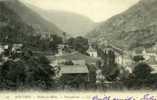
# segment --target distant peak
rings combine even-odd
[[[157,2],[157,0],[139,0],[142,2],[148,3],[151,2],[149,3],[156,2]]]

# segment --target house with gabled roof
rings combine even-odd
[[[153,47],[149,48],[139,47],[140,48],[135,48],[137,49],[133,50],[132,56],[142,56],[146,59],[144,60],[148,60],[152,58],[150,57],[155,57],[156,61],[157,59],[157,52],[155,48]]]
[[[82,54],[78,52],[74,52],[70,53],[64,53],[63,55],[57,56],[47,56],[48,60],[49,59],[52,66],[56,66],[60,67],[60,73],[59,75],[61,79],[65,81],[65,79],[68,83],[68,79],[70,83],[72,79],[73,80],[77,81],[76,82],[76,83],[80,80],[81,80],[83,81],[79,84],[77,84],[77,87],[83,86],[83,88],[86,84],[87,86],[87,82],[91,81],[91,80],[95,82],[96,81],[92,79],[90,75],[89,77],[90,72],[91,72],[88,65],[92,65],[92,66],[96,67],[98,59],[99,60],[101,59],[93,57],[83,54]],[[65,83],[65,84],[69,84],[67,83]],[[78,78],[80,77],[81,79]]]
[[[110,51],[114,52],[115,58],[115,62],[120,65],[125,66],[128,62],[130,59],[128,55],[125,51],[118,47],[106,41],[105,44],[103,44],[100,46],[103,51],[104,52],[108,54]]]
[[[89,75],[89,71],[86,65],[81,64],[79,65],[80,64],[68,65],[61,64],[60,66],[59,64],[60,69],[59,76],[60,74],[60,78],[59,78],[63,84],[63,87],[64,89],[66,85],[67,86],[71,88],[83,89],[87,87],[88,83],[90,80]]]

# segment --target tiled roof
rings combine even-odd
[[[70,61],[69,60],[71,61],[76,60],[84,60],[88,63],[92,63],[97,61],[98,60],[100,59],[92,57],[79,53],[80,52],[74,52],[72,53],[68,53],[61,56],[47,56],[47,58],[51,61],[63,59]]]
[[[83,73],[81,74],[85,73],[89,73],[87,66],[83,65],[62,65],[60,66],[61,70],[61,73],[64,74],[78,74]]]

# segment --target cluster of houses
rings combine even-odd
[[[88,51],[87,49],[87,54],[88,52],[89,56],[82,54],[78,52],[74,51],[70,53],[66,53],[63,48],[64,48],[64,45],[60,45],[59,48],[59,53],[55,56],[48,56],[48,58],[53,66],[60,66],[59,77],[63,76],[72,75],[72,76],[77,75],[81,75],[84,77],[86,77],[85,80],[89,81],[93,78],[90,77],[90,71],[87,65],[87,64],[95,66],[95,71],[96,75],[95,78],[95,83],[100,83],[102,79],[103,80],[107,80],[106,79],[102,74],[102,70],[97,67],[97,62],[101,60],[101,59],[98,55],[98,54],[97,50],[90,45]],[[101,46],[101,48],[104,52],[108,53],[109,51],[113,51],[115,55],[115,61],[119,66],[122,69],[129,73],[132,73],[133,67],[132,67],[134,63],[133,58],[135,56],[142,55],[145,59],[146,62],[153,68],[153,72],[151,73],[157,73],[157,45],[154,46],[154,47],[147,49],[144,48],[140,49],[136,49],[132,51],[126,51],[119,48],[113,45],[108,43],[108,44],[106,43],[105,45]],[[68,61],[71,61],[72,63],[73,64],[69,65],[64,64]],[[109,81],[106,81],[106,83],[109,83]]]
[[[90,70],[87,65],[88,64],[96,65],[96,62],[100,59],[92,57],[82,54],[78,52],[75,51],[71,53],[63,53],[65,54],[59,53],[59,55],[53,56],[47,56],[47,57],[51,62],[52,60],[51,65],[54,66],[58,66],[55,68],[59,68],[59,72],[58,70],[57,73],[56,73],[58,78],[64,77],[73,76],[73,78],[76,78],[78,76],[82,78],[83,78],[84,82],[83,80],[80,84],[76,83],[74,84],[77,84],[77,87],[83,87],[87,86],[87,83],[91,81],[92,77],[90,77]],[[68,81],[70,82],[72,80],[74,79],[71,79],[67,80],[69,79],[65,80],[68,82]],[[67,85],[65,84],[64,84],[65,86]]]
[[[83,87],[87,86],[88,83],[93,82],[97,83],[101,83],[102,80],[106,80],[107,79],[103,76],[102,71],[101,69],[97,67],[97,63],[102,60],[101,57],[98,56],[98,54],[97,50],[90,45],[88,50],[87,51],[87,52],[89,55],[82,54],[76,51],[66,52],[64,49],[66,45],[59,45],[58,50],[59,52],[55,56],[49,55],[46,57],[49,59],[52,66],[55,66],[57,72],[56,73],[56,78],[66,77],[73,76],[78,76],[83,77],[84,81],[81,82],[81,84],[77,84],[77,87]],[[102,45],[101,48],[104,51],[102,52],[108,53],[109,51],[113,51],[115,55],[115,61],[119,66],[120,68],[125,70],[129,73],[131,73],[133,69],[132,66],[134,64],[133,59],[134,56],[142,56],[145,58],[145,62],[147,62],[153,69],[152,73],[157,73],[157,45],[156,45],[151,48],[138,48],[132,51],[126,51],[119,48],[111,44],[107,43],[106,43]],[[20,54],[21,52],[21,48],[24,46],[21,44],[16,43],[18,44],[14,44],[10,47],[9,45],[5,45],[1,44],[0,47],[0,55],[4,54],[4,51],[6,51],[9,49],[11,49],[11,52],[15,54]],[[95,78],[91,75],[91,70],[88,65],[93,66],[94,66],[96,75],[94,76]],[[103,82],[110,83],[109,81],[105,81]],[[72,79],[68,80],[67,81],[67,82],[71,80]]]
[[[65,45],[60,45],[58,51],[60,52],[54,56],[47,56],[47,58],[51,61],[51,65],[54,66],[58,66],[60,67],[59,71],[60,70],[57,76],[58,77],[66,76],[70,75],[72,76],[79,75],[83,77],[85,77],[85,81],[91,82],[90,81],[97,83],[99,83],[102,81],[100,80],[105,80],[105,78],[102,73],[101,69],[97,67],[97,63],[102,60],[98,55],[98,53],[96,49],[94,49],[90,44],[88,51],[87,49],[87,54],[88,52],[89,56],[84,54],[78,53],[80,52],[74,51],[69,53],[64,51],[64,49]],[[113,51],[115,54],[115,59],[116,63],[122,66],[122,67],[128,65],[126,64],[130,63],[130,59],[125,55],[124,55],[122,50],[112,45],[107,45],[102,48],[104,52],[106,52]],[[92,77],[90,77],[90,68],[86,65],[90,65],[95,67],[95,72],[96,74],[95,79],[94,81]],[[72,62],[72,64],[68,64],[65,62]]]

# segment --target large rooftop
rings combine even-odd
[[[61,67],[60,65],[61,71],[61,73],[64,74],[78,74],[89,73],[87,66],[83,65],[62,65]]]
[[[99,59],[100,58],[96,58],[85,55],[78,52],[75,52],[71,53],[64,54],[61,56],[47,56],[47,58],[51,61],[59,60],[63,60],[64,59],[69,61],[78,60],[84,60],[88,63],[93,63],[98,61]]]

